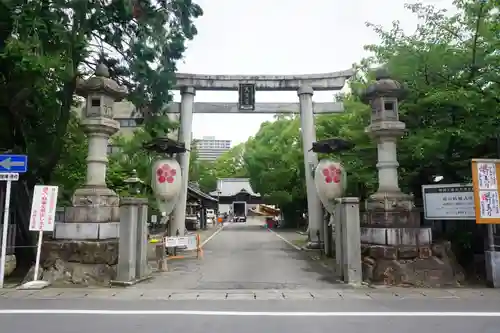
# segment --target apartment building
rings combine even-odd
[[[202,160],[213,161],[215,160],[224,153],[231,149],[231,140],[219,140],[212,136],[206,136],[201,139],[196,139],[196,147],[199,159]]]

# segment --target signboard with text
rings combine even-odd
[[[481,224],[500,224],[500,213],[499,192],[500,184],[498,176],[500,176],[500,159],[472,159],[472,174],[474,194],[475,211],[476,223]]]
[[[424,211],[424,218],[430,220],[475,220],[474,203],[473,188],[472,184],[446,184],[444,185],[423,185],[422,188]]]
[[[239,87],[239,98],[238,109],[241,110],[251,110],[251,111],[255,110],[255,84],[250,84],[244,83],[246,84],[240,84]]]
[[[56,212],[58,191],[58,187],[56,186],[36,185],[34,189],[29,230],[32,231],[53,231],[54,229],[55,216]]]
[[[186,250],[196,250],[198,247],[198,239],[197,235],[187,235],[189,236],[173,237],[165,237],[165,247],[169,248],[173,248],[174,247]]]

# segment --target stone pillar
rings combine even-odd
[[[147,256],[148,250],[148,228],[147,224],[148,214],[148,204],[147,199],[135,199],[138,200],[142,200],[142,204],[140,204],[138,212],[137,230],[136,245],[136,279],[140,280],[149,276],[151,272],[149,269]]]
[[[189,167],[192,132],[192,126],[195,91],[194,87],[182,87],[181,92],[180,120],[179,139],[178,141],[185,144],[186,152],[181,154],[179,161],[182,172],[182,186],[179,194],[178,201],[175,207],[172,221],[170,224],[170,235],[176,235],[178,230],[180,235],[184,235],[185,231],[187,193],[189,178]]]
[[[379,132],[379,136],[375,135],[377,142],[377,148],[378,162],[376,166],[378,170],[378,177],[379,181],[377,193],[401,193],[398,182],[398,170],[399,164],[397,160],[397,152],[396,143],[397,139],[393,135],[401,136],[403,134],[404,124],[400,125],[401,132],[396,128],[388,133],[388,136]]]
[[[119,253],[117,269],[117,277],[115,282],[125,284],[133,283],[136,279],[137,273],[137,237],[139,214],[140,207],[143,203],[144,199],[140,199],[131,197],[121,198],[120,217],[119,246]]]
[[[58,268],[62,267],[72,274],[59,274],[62,283],[68,283],[88,285],[108,285],[110,280],[114,279],[118,255],[118,234],[120,217],[119,210],[119,198],[117,194],[106,186],[107,148],[109,137],[119,130],[119,123],[113,119],[113,109],[115,101],[121,101],[127,94],[127,89],[109,78],[109,70],[101,63],[97,68],[95,74],[86,81],[79,81],[77,85],[77,93],[86,98],[86,104],[83,111],[81,123],[88,137],[87,174],[85,184],[75,191],[72,200],[73,207],[65,208],[65,223],[56,223],[52,240],[45,241],[43,245],[42,260],[46,261],[46,266],[56,267],[52,263],[58,260]],[[52,283],[57,284],[59,280]]]
[[[336,227],[336,242],[340,243],[340,253],[335,254],[341,259],[337,259],[343,281],[350,284],[360,285],[362,281],[361,248],[360,239],[360,224],[359,203],[359,199],[354,197],[338,198],[339,214],[338,224]]]
[[[308,213],[308,226],[310,242],[307,247],[320,249],[321,245],[318,241],[317,235],[319,230],[320,236],[320,240],[324,240],[323,235],[324,232],[322,224],[323,223],[321,203],[317,193],[313,177],[313,171],[318,163],[317,154],[311,151],[312,145],[316,140],[316,134],[314,122],[313,106],[312,101],[313,89],[309,86],[301,86],[298,91],[300,106],[300,113],[302,136],[306,184]]]

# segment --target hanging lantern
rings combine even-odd
[[[152,188],[158,203],[158,207],[162,213],[170,214],[176,204],[182,183],[182,175],[179,163],[174,158],[169,158],[156,161],[152,167]]]
[[[332,161],[333,160],[323,159],[318,164],[315,170],[314,179],[318,195],[321,201],[328,212],[333,213],[335,205],[335,199],[342,197],[347,187],[347,179],[345,170],[340,162]]]

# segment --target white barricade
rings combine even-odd
[[[172,248],[176,250],[182,250],[183,253],[191,251],[196,251],[196,257],[199,258],[202,253],[200,237],[197,233],[193,235],[189,235],[180,237],[165,237],[164,242],[166,248]],[[168,259],[174,259],[185,258],[185,255],[180,255],[176,254],[172,256],[168,256]]]

